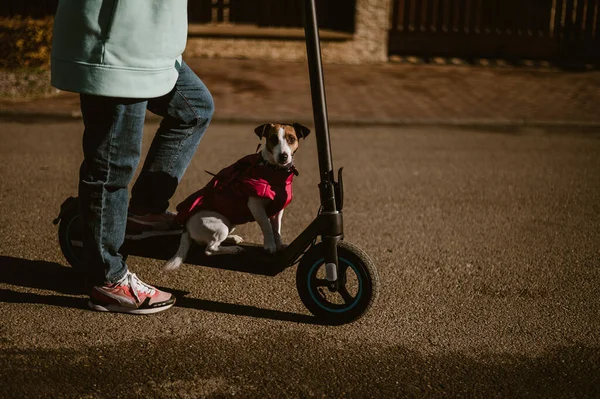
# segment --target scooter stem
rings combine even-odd
[[[316,11],[315,0],[305,0],[305,34],[314,121],[321,181],[319,185],[321,204],[323,212],[320,217],[323,222],[319,224],[321,237],[325,247],[324,254],[324,259],[327,266],[329,283],[329,290],[338,291],[340,282],[337,278],[339,265],[337,249],[337,245],[343,236],[342,215],[337,208],[334,176],[329,133],[320,44]]]
[[[305,0],[305,34],[309,72],[313,113],[314,119],[321,183],[320,187],[321,193],[321,203],[325,212],[336,212],[333,168],[328,123],[327,109],[322,64],[320,43],[316,11],[315,0]]]

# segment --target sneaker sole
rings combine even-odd
[[[175,300],[171,303],[167,305],[159,307],[154,308],[138,309],[108,304],[99,304],[89,300],[87,306],[93,310],[104,312],[112,312],[132,314],[143,315],[157,313],[166,310],[170,308],[175,304]]]

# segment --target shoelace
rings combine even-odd
[[[151,295],[155,294],[155,289],[141,281],[134,273],[128,273],[127,278],[128,283],[131,289],[133,295],[138,303],[140,300],[138,295],[138,291],[139,292]]]

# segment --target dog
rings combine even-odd
[[[305,139],[311,131],[301,124],[269,123],[256,127],[254,131],[261,141],[266,140],[260,152],[243,157],[235,163],[217,173],[205,187],[193,194],[177,206],[176,222],[184,226],[179,248],[174,256],[164,264],[163,270],[171,271],[179,268],[185,259],[193,241],[206,245],[205,254],[209,256],[220,254],[236,254],[244,250],[238,244],[244,240],[240,237],[232,234],[235,226],[254,221],[259,224],[264,238],[263,249],[270,254],[285,248],[281,238],[281,228],[284,209],[290,202],[292,198],[291,184],[293,179],[298,173],[294,165],[294,156],[299,147],[299,139]],[[220,246],[226,240],[237,244],[230,246]]]

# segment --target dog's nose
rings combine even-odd
[[[283,153],[279,155],[279,162],[282,163],[286,162],[287,161],[289,156],[288,155],[287,153]]]

